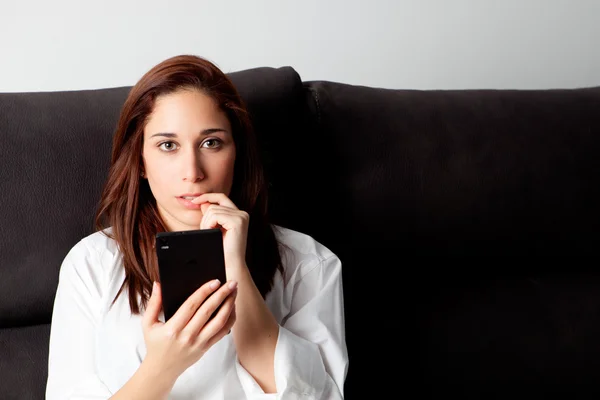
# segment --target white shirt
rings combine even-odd
[[[348,358],[345,340],[341,262],[337,256],[309,236],[286,228],[276,227],[276,238],[286,246],[281,251],[285,279],[278,271],[275,276],[273,287],[266,297],[266,303],[280,325],[274,359],[275,381],[278,394],[266,394],[238,361],[232,335],[227,335],[206,352],[198,362],[187,369],[176,381],[169,398],[178,400],[199,399],[343,399],[343,385],[347,372]],[[122,256],[118,250],[116,242],[99,231],[83,239],[72,248],[62,263],[53,311],[50,339],[46,400],[82,399],[107,399],[121,388],[138,369],[146,353],[141,322],[142,317],[131,313],[126,290],[112,303],[125,278]]]

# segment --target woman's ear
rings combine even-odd
[[[141,158],[140,167],[139,166],[140,171],[140,175],[142,178],[146,178],[145,169],[145,162],[142,154]]]

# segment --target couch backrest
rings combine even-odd
[[[85,235],[91,233],[93,212],[106,175],[110,158],[111,134],[117,120],[119,109],[127,93],[126,87],[94,91],[80,91],[53,93],[17,93],[0,95],[0,148],[3,154],[0,172],[1,197],[0,216],[0,234],[3,240],[0,250],[0,299],[0,328],[49,323],[60,265],[67,251]]]
[[[329,82],[308,82],[318,107],[319,127],[319,143],[329,147],[325,152],[336,171],[326,173],[326,180],[335,176],[332,190],[342,202],[346,223],[352,226],[354,245],[345,249],[359,249],[366,244],[407,256],[520,255],[568,255],[595,254],[599,237],[600,202],[600,88],[560,90],[493,90],[437,91],[391,90],[345,85]],[[325,167],[325,160],[317,159],[318,163]]]

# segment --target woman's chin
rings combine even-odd
[[[190,220],[186,221],[185,222],[185,230],[196,230],[200,229],[200,220],[197,221],[195,220],[188,221]]]
[[[200,213],[200,217],[193,215],[194,216],[186,215],[182,215],[177,218],[177,223],[175,224],[176,230],[183,231],[196,230],[200,229],[200,225],[202,220]]]
[[[166,225],[169,231],[184,231],[200,229],[200,225],[204,214],[199,210],[182,210],[175,207],[169,208],[164,208],[159,205],[158,210],[159,214]]]

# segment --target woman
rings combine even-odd
[[[307,235],[269,223],[266,212],[267,192],[255,139],[244,104],[230,80],[214,64],[195,56],[175,56],[155,66],[132,88],[124,104],[115,133],[110,171],[96,218],[98,230],[75,245],[62,263],[54,306],[49,351],[49,369],[46,398],[52,399],[342,399],[348,363],[344,332],[341,262],[333,253]],[[201,286],[168,321],[164,322],[156,253],[153,246],[157,232],[217,228],[222,229],[227,282],[214,281]]]

